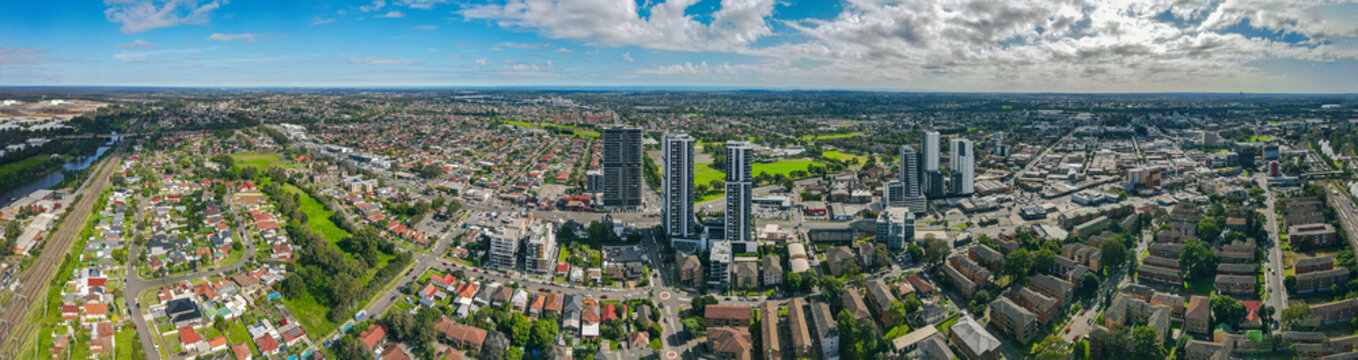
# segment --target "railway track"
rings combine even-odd
[[[121,142],[113,154],[99,165],[98,171],[76,193],[83,194],[78,202],[68,210],[66,219],[59,224],[57,230],[50,236],[39,257],[35,260],[34,265],[20,276],[22,282],[9,301],[0,311],[0,358],[6,359],[15,357],[20,352],[18,348],[31,336],[37,325],[26,321],[27,315],[35,303],[42,300],[41,295],[48,291],[56,269],[71,250],[71,244],[90,217],[90,211],[110,181],[112,171],[121,158],[126,142]]]

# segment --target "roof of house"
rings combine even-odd
[[[748,329],[744,328],[720,327],[716,327],[707,329],[708,340],[711,345],[712,351],[720,353],[728,353],[741,354],[748,353],[752,347],[752,340]]]
[[[704,318],[709,319],[747,320],[750,318],[750,307],[737,305],[714,304],[705,306],[704,313]]]
[[[488,335],[486,330],[470,326],[459,324],[446,316],[441,318],[439,322],[435,324],[435,330],[447,338],[470,344],[482,344]]]
[[[384,325],[376,324],[370,324],[367,330],[360,333],[360,339],[370,348],[374,348],[378,342],[385,338],[386,330]]]
[[[200,334],[199,336],[192,327],[183,327],[178,329],[178,337],[181,343],[185,345],[194,344],[202,341],[203,339]]]
[[[863,318],[870,317],[871,313],[865,303],[862,294],[855,288],[845,288],[842,294],[843,307],[851,313],[856,318]]]
[[[972,353],[981,354],[998,349],[1001,344],[1001,342],[988,332],[979,324],[969,316],[964,316],[956,323],[951,328],[952,333],[963,343],[958,346],[966,346]]]

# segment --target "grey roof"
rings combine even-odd
[[[999,340],[985,330],[983,326],[979,324],[969,316],[964,316],[956,323],[951,328],[952,333],[963,343],[958,346],[964,345],[974,353],[980,354],[995,350],[999,348],[1001,344]]]
[[[810,312],[814,326],[814,330],[818,338],[824,338],[837,336],[836,321],[830,311],[829,304],[822,302],[810,303],[811,310]]]

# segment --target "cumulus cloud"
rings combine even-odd
[[[457,12],[465,18],[489,20],[503,27],[536,30],[551,38],[580,40],[590,44],[609,46],[635,45],[658,49],[690,51],[729,51],[748,45],[772,32],[767,20],[771,17],[775,0],[722,0],[721,9],[713,13],[711,24],[705,24],[685,12],[697,0],[668,0],[651,5],[646,8],[639,8],[635,1],[595,0],[574,1],[568,0],[508,0],[504,5],[490,4],[468,6]],[[643,10],[649,15],[644,17],[638,12]]]
[[[399,58],[379,57],[357,57],[348,59],[350,63],[358,64],[381,65],[417,65],[424,64],[421,62],[413,61]]]
[[[154,42],[150,42],[140,39],[135,39],[132,43],[116,45],[115,47],[121,49],[142,49],[154,47],[160,43]]]
[[[207,38],[208,40],[228,42],[233,41],[243,41],[249,44],[257,43],[258,41],[270,39],[285,38],[286,36],[275,35],[271,34],[246,33],[236,34],[230,34],[214,33]]]
[[[394,10],[388,12],[384,14],[373,16],[376,18],[404,18],[405,14],[398,10]]]
[[[624,60],[630,63],[631,62],[635,62],[635,60],[630,56],[630,52],[625,52],[627,53],[623,53],[621,56]]]
[[[386,2],[383,0],[374,0],[371,4],[367,5],[360,6],[359,10],[363,12],[371,12],[379,10],[386,6]]]
[[[105,0],[104,3],[107,8],[104,13],[108,21],[122,24],[121,31],[126,34],[137,33],[155,29],[177,26],[183,24],[192,24],[199,25],[208,23],[212,12],[220,8],[223,3],[219,0],[206,1],[194,0]]]

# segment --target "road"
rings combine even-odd
[[[1268,247],[1264,272],[1267,297],[1264,303],[1274,309],[1273,320],[1274,325],[1280,324],[1282,310],[1288,306],[1288,293],[1284,285],[1285,265],[1281,251],[1280,237],[1278,231],[1277,217],[1275,209],[1276,195],[1268,185],[1265,176],[1266,172],[1260,172],[1257,176],[1258,182],[1262,184],[1266,194],[1264,211],[1266,220],[1265,226],[1268,233],[1268,238],[1258,244]]]
[[[124,288],[124,309],[132,309],[137,313],[131,317],[136,325],[138,335],[147,360],[160,360],[160,353],[155,347],[155,337],[160,335],[153,326],[148,325],[146,318],[150,316],[149,311],[143,312],[140,306],[138,298],[142,291],[152,288],[157,288],[165,285],[212,276],[233,273],[252,261],[257,253],[251,235],[243,232],[242,240],[245,244],[244,257],[240,262],[227,266],[178,276],[149,280],[143,279],[138,276],[135,266],[142,246],[131,245],[127,260]],[[244,224],[240,219],[237,211],[228,211],[235,220],[236,224]],[[138,217],[142,217],[142,212],[138,212]]]
[[[69,255],[71,244],[90,216],[90,212],[103,190],[107,188],[113,171],[121,161],[127,142],[120,142],[114,153],[101,163],[98,170],[76,193],[81,195],[80,200],[68,210],[67,214],[54,233],[49,237],[38,258],[34,259],[33,265],[18,278],[25,280],[15,290],[10,302],[4,308],[0,316],[0,341],[3,341],[3,354],[16,354],[16,350],[34,329],[35,324],[24,321],[30,307],[39,296],[45,294],[55,273],[63,258]]]

